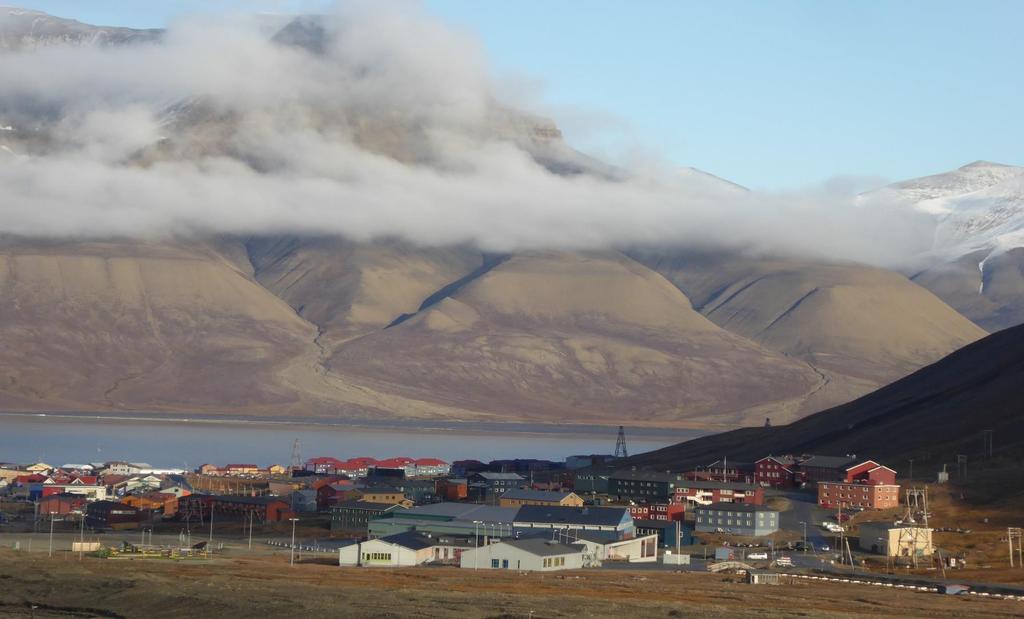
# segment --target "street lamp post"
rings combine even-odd
[[[289,519],[292,523],[292,530],[290,564],[292,566],[294,566],[295,554],[295,539],[296,523],[299,519],[294,517]]]
[[[248,547],[250,551],[252,548],[252,544],[253,522],[253,513],[255,512],[249,511],[249,534]]]
[[[479,535],[478,528],[482,521],[475,520],[473,521],[474,527],[474,570],[478,570],[479,554]]]
[[[53,545],[54,523],[54,516],[58,513],[54,511],[50,511],[49,514],[51,518],[50,524],[49,541],[49,547],[48,556],[51,557],[53,556]]]
[[[80,551],[79,555],[80,561],[83,559],[84,547],[84,529],[85,519],[86,515],[84,511],[81,515],[80,522]]]
[[[803,552],[806,553],[807,551],[807,523],[802,521],[800,523],[803,527]]]

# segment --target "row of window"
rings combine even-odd
[[[565,557],[551,557],[543,559],[543,567],[556,567],[565,565]]]
[[[503,560],[495,559],[491,559],[491,565],[492,569],[509,569],[509,560],[505,559]]]
[[[375,552],[377,553],[363,553],[363,561],[391,561],[392,555],[389,553]]]

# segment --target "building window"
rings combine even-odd
[[[497,559],[492,559],[491,562],[491,567],[495,569],[499,568],[499,560]]]

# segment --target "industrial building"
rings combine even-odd
[[[622,539],[636,535],[633,519],[626,507],[572,507],[525,505],[520,507],[513,524],[516,531],[526,533],[539,529],[559,530],[602,531],[614,534],[617,539]]]
[[[585,546],[579,545],[571,545],[538,538],[523,539],[492,544],[470,549],[461,553],[460,567],[471,569],[509,569],[523,571],[557,571],[584,567]]]

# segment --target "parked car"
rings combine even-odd
[[[765,552],[757,552],[755,553],[750,553],[747,555],[747,559],[754,560],[767,560],[769,555]]]

